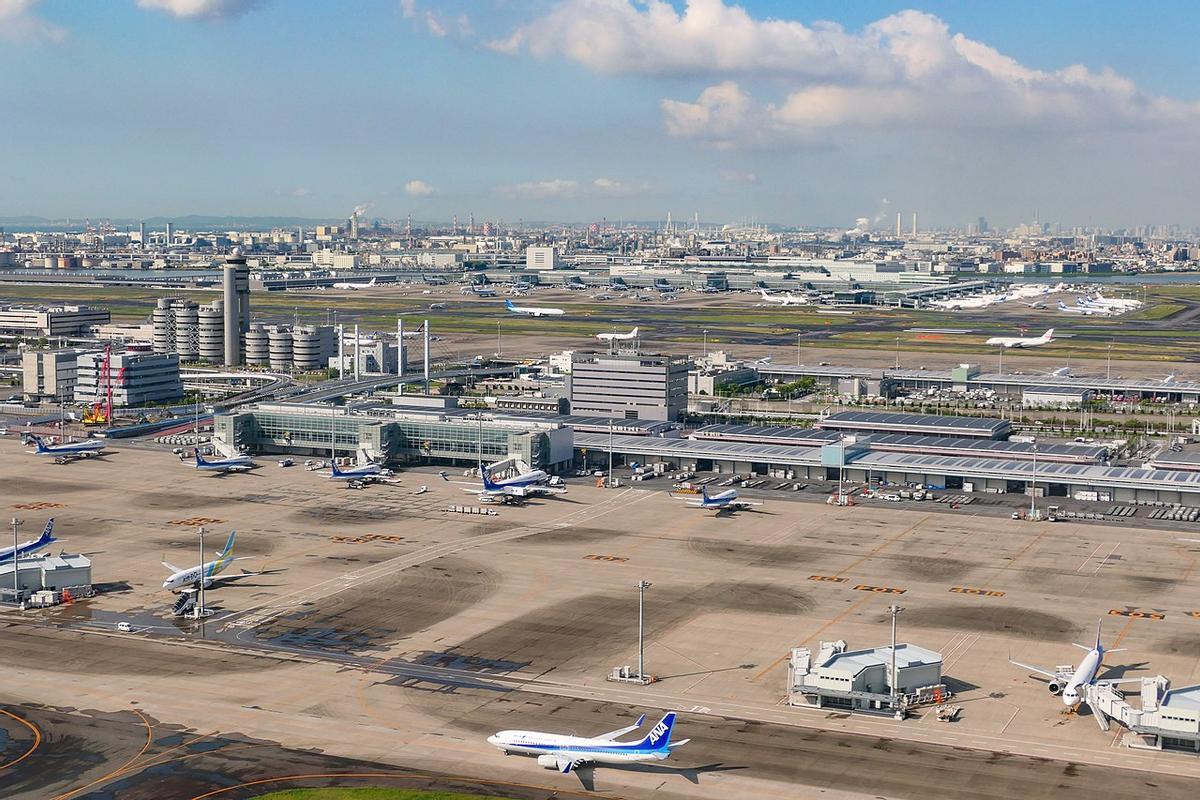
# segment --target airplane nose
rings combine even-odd
[[[486,741],[491,745],[496,746],[499,744],[499,740],[497,736],[493,735],[488,737]]]

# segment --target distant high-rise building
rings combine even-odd
[[[165,235],[166,241],[165,243],[167,247],[170,247],[173,242],[173,223],[169,221],[166,224],[166,230]]]
[[[918,216],[917,212],[913,212],[912,217],[912,226],[911,235],[915,238],[918,234]]]
[[[896,215],[895,230],[895,234],[897,238],[902,237],[902,217],[901,212],[897,211]]]
[[[989,232],[989,226],[987,221],[984,216],[979,216],[977,222],[979,233],[985,234]]]

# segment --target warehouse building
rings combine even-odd
[[[0,333],[34,336],[56,337],[87,334],[95,326],[110,323],[110,312],[106,309],[93,308],[81,305],[64,305],[60,306],[0,306]]]
[[[843,411],[831,414],[818,420],[814,426],[820,429],[848,432],[917,434],[950,437],[1004,439],[1011,435],[1012,427],[1009,421],[1000,419],[866,411]]]
[[[574,353],[568,383],[572,414],[669,421],[678,420],[687,410],[688,374],[693,364],[686,359],[632,353],[613,355]]]
[[[1079,409],[1092,399],[1093,392],[1090,388],[1082,387],[1058,386],[1048,386],[1044,387],[1025,387],[1022,392],[1022,404],[1025,408],[1048,409]]]
[[[22,592],[28,593],[44,590],[60,591],[64,589],[88,587],[92,586],[92,563],[87,556],[76,554],[64,554],[57,556],[46,555],[20,558],[18,568],[17,585]],[[0,589],[6,590],[7,599],[12,601],[13,577],[13,562],[0,563]]]
[[[845,641],[821,642],[818,653],[814,656],[808,647],[792,649],[788,670],[788,701],[790,705],[814,708],[837,708],[849,710],[887,712],[921,702],[937,702],[949,695],[942,681],[942,658],[940,654],[912,644],[897,643],[894,650],[888,646],[847,652]],[[893,662],[895,667],[893,688],[892,672]]]

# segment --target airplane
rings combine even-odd
[[[54,519],[50,518],[38,539],[25,542],[14,547],[0,548],[0,563],[10,561],[14,558],[14,552],[18,557],[38,550],[57,540],[52,534]]]
[[[497,481],[492,480],[490,471],[480,462],[479,469],[483,485],[483,489],[463,489],[467,492],[478,495],[482,499],[490,499],[506,497],[515,498],[526,498],[542,495],[563,494],[567,491],[565,487],[541,485],[548,478],[548,474],[541,470],[535,470]],[[448,480],[447,474],[442,474],[443,480]]]
[[[195,469],[223,473],[248,471],[257,466],[248,455],[241,454],[228,458],[208,460],[203,458],[197,448],[195,452]]]
[[[613,333],[601,333],[596,335],[596,338],[601,341],[626,341],[636,339],[638,334],[639,328],[635,327],[631,332],[623,334]]]
[[[1036,667],[1009,659],[1010,663],[1049,678],[1047,689],[1054,695],[1061,694],[1063,702],[1068,708],[1075,708],[1085,699],[1082,695],[1083,687],[1095,685],[1110,685],[1140,682],[1141,678],[1119,679],[1098,679],[1097,676],[1105,656],[1110,653],[1121,652],[1124,648],[1106,650],[1102,645],[1101,638],[1102,619],[1097,624],[1095,645],[1091,647],[1072,643],[1087,653],[1073,671],[1068,667],[1059,667],[1052,671]],[[1099,712],[1093,707],[1093,712],[1099,717]]]
[[[547,307],[521,306],[514,306],[510,300],[505,299],[505,307],[508,312],[521,315],[537,317],[548,316],[558,316],[566,313],[563,309]]]
[[[337,463],[333,460],[331,473],[327,477],[331,480],[342,480],[346,481],[359,480],[375,476],[390,476],[392,472],[383,468],[379,464],[369,463],[359,466],[355,466],[346,470],[340,470]]]
[[[732,488],[715,495],[708,495],[706,486],[701,486],[701,500],[693,502],[688,502],[688,506],[721,512],[727,510],[744,510],[756,506],[760,506],[764,503],[739,500],[737,490]]]
[[[658,761],[668,758],[674,749],[682,746],[691,740],[683,740],[672,744],[670,740],[676,718],[676,712],[668,712],[644,738],[635,741],[621,742],[616,739],[638,729],[644,721],[644,715],[633,725],[605,733],[595,737],[582,737],[533,731],[511,730],[501,731],[487,738],[487,742],[501,750],[505,754],[535,755],[539,766],[566,774],[585,765],[596,764],[619,764]]]
[[[471,284],[461,287],[460,294],[464,295],[473,294],[479,297],[496,297],[496,290],[486,286],[478,284]]]
[[[446,303],[440,303],[436,302],[429,305],[429,310],[432,311],[444,310],[448,307]]]
[[[66,459],[85,458],[96,455],[106,446],[105,442],[94,440],[51,445],[46,445],[42,437],[34,436],[32,440],[36,448],[33,454],[54,456]]]
[[[1053,341],[1054,328],[1046,330],[1041,336],[1035,337],[992,337],[986,340],[985,344],[991,346],[1001,346],[1007,348],[1020,348],[1040,346],[1049,343]]]
[[[377,279],[373,277],[369,282],[365,283],[341,282],[332,284],[333,288],[343,290],[356,290],[373,287],[376,285]]]
[[[217,559],[192,568],[182,569],[162,560],[161,564],[173,573],[163,581],[162,588],[175,593],[189,587],[196,586],[203,580],[204,588],[209,588],[214,582],[217,575],[229,566],[233,561],[247,560],[253,557],[232,558],[232,554],[236,535],[236,530],[229,534],[225,547],[217,553]],[[240,575],[228,576],[222,580],[234,580],[252,574],[244,572]]]
[[[785,307],[796,305],[805,305],[809,303],[806,299],[797,297],[790,292],[777,295],[771,295],[764,289],[760,289],[760,293],[764,301],[779,304]]]
[[[1099,309],[1095,309],[1087,307],[1079,307],[1081,306],[1072,307],[1068,306],[1060,300],[1058,303],[1058,311],[1064,313],[1069,313],[1085,315],[1091,315],[1096,314],[1105,315],[1108,313]]]

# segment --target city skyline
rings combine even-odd
[[[1082,4],[1010,4],[986,16],[960,3],[863,3],[847,11],[827,3],[588,0],[517,3],[371,2],[339,15],[316,3],[267,0],[144,0],[98,5],[66,0],[0,1],[0,68],[21,78],[1,91],[13,117],[0,139],[9,157],[0,173],[8,199],[0,216],[138,218],[207,215],[343,218],[359,205],[372,217],[581,220],[689,218],[851,228],[862,217],[885,229],[896,212],[917,212],[930,227],[964,227],[980,215],[1003,227],[1040,216],[1070,226],[1196,225],[1196,206],[1186,189],[1195,180],[1196,62],[1187,57],[1186,38],[1200,11],[1174,2],[1092,12]]]

